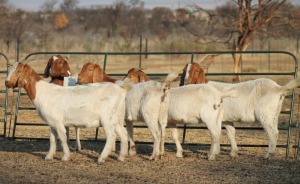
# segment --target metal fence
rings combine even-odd
[[[4,85],[4,80],[3,81],[0,91],[0,105],[1,111],[0,124],[2,124],[3,130],[3,131],[0,135],[0,137],[6,138],[7,122],[7,116],[12,114],[9,112],[8,111],[8,91],[6,87]],[[0,53],[1,58],[0,60],[1,68],[0,72],[1,78],[2,79],[5,79],[7,75],[9,61],[7,56],[2,53]]]
[[[290,66],[288,71],[272,71],[272,59],[268,59],[266,71],[251,71],[236,73],[230,73],[222,71],[220,72],[209,72],[205,75],[209,77],[223,77],[236,75],[256,77],[268,76],[273,77],[282,77],[297,78],[298,62],[296,57],[291,53],[284,51],[248,51],[243,52],[149,52],[145,53],[141,52],[121,53],[113,52],[40,52],[32,53],[26,56],[25,59],[29,59],[37,56],[44,55],[49,56],[54,54],[69,55],[92,55],[101,56],[103,59],[103,69],[106,70],[112,56],[119,56],[123,57],[130,56],[137,56],[141,58],[140,56],[147,55],[148,57],[152,56],[163,55],[174,56],[183,55],[191,59],[185,60],[185,63],[195,62],[195,58],[199,55],[211,54],[224,55],[232,55],[239,53],[246,55],[277,54],[284,55],[289,58],[288,61]],[[286,125],[279,128],[280,131],[284,131],[287,136],[286,143],[278,144],[277,147],[286,149],[286,159],[289,155],[289,149],[291,146],[291,131],[299,126],[292,121],[292,119],[294,106],[295,90],[292,90],[290,94],[287,95],[285,100],[288,105],[288,109],[283,110],[280,115],[281,116],[286,115]],[[26,96],[26,93],[20,89],[17,96],[12,139],[34,139],[31,137],[19,137],[15,135],[19,126],[47,126],[43,123],[23,122],[19,122],[19,112],[35,110],[35,107],[30,107],[26,104],[20,104],[20,96]],[[196,129],[206,129],[206,127],[201,125],[197,126],[183,125],[178,125],[178,128],[183,129],[183,144],[192,145],[194,143],[188,143],[185,139],[188,134],[187,130]],[[150,73],[146,72],[148,76],[153,79],[157,79],[157,77],[162,77],[167,75],[167,72],[156,72]],[[266,147],[269,145],[259,144],[238,144],[238,146],[245,147]],[[241,127],[239,126],[235,129],[242,130],[263,130],[263,127]],[[109,73],[110,76],[125,76],[127,73]],[[134,128],[144,128],[147,126],[135,123]],[[138,62],[138,67],[142,67],[144,62],[140,59]],[[241,67],[242,68],[250,65],[243,61]],[[98,128],[95,136],[95,140],[98,141]],[[299,142],[298,145],[292,145],[293,148],[299,149]],[[136,142],[142,144],[148,144],[151,142]],[[201,143],[196,143],[196,145],[206,145]],[[220,146],[231,146],[227,144],[223,144]],[[179,66],[183,68],[184,64]],[[168,63],[164,64],[168,66]]]

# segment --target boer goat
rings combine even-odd
[[[97,64],[89,62],[89,63],[84,64],[84,65],[82,68],[78,77],[77,83],[80,84],[84,84],[102,82],[112,82],[114,83],[118,80],[110,78],[101,67]],[[149,81],[150,79],[141,69],[133,68],[129,70],[126,76],[125,76],[123,80],[126,78],[130,79],[133,83],[137,83]]]
[[[154,81],[149,81],[141,83],[135,84],[127,94],[126,99],[126,114],[125,118],[127,131],[129,136],[130,144],[129,155],[136,155],[136,147],[133,138],[133,122],[144,121],[148,126],[153,136],[154,142],[153,152],[150,159],[154,159],[157,156],[159,156],[159,152],[161,136],[161,132],[158,128],[160,120],[161,111],[165,110],[164,103],[163,103],[168,90],[169,90],[171,82],[176,79],[178,75],[173,73],[170,73],[165,80],[164,84]],[[129,75],[123,79],[126,80],[130,80]]]
[[[43,77],[46,78],[51,77],[50,83],[56,84],[62,86],[63,86],[64,82],[64,77],[67,77],[71,75],[71,71],[68,63],[65,59],[65,58],[60,55],[54,55],[49,59],[45,69]]]
[[[66,59],[60,55],[54,55],[49,59],[45,69],[44,72],[44,76],[42,77],[46,78],[51,77],[50,83],[51,83],[62,86],[66,85],[67,85],[67,87],[69,82],[66,83],[66,79],[71,76],[71,71],[68,63]],[[80,152],[81,148],[81,145],[79,135],[80,129],[77,127],[75,127],[76,133],[76,144],[75,149],[79,150]],[[69,141],[69,127],[65,127],[67,128],[67,138]]]
[[[45,160],[52,160],[56,149],[56,141],[58,137],[60,139],[64,154],[62,158],[64,161],[69,160],[70,152],[66,139],[66,131],[65,127],[73,126],[78,127],[99,127],[101,124],[104,129],[107,138],[106,143],[102,152],[98,159],[98,163],[106,162],[105,160],[111,152],[117,134],[120,138],[121,144],[121,148],[118,160],[123,161],[128,153],[127,133],[124,127],[125,104],[126,90],[118,85],[111,83],[106,83],[88,86],[75,86],[65,87],[50,84],[42,79],[30,66],[24,63],[19,62],[14,64],[7,77],[5,83],[6,87],[11,88],[19,87],[25,89],[29,97],[33,102],[40,117],[49,125],[51,130],[50,135],[50,148]]]
[[[98,64],[90,63],[90,62],[85,64],[82,68],[78,77],[77,83],[81,85],[84,84],[94,83],[103,82],[107,82],[122,83],[122,81],[114,80],[116,79],[111,79],[102,69]],[[134,83],[140,83],[144,82],[149,81],[149,78],[141,69],[133,68],[128,71],[126,76],[123,79],[123,81],[130,81]],[[132,143],[130,149],[134,151],[130,151],[131,155],[135,154],[135,146],[131,140],[130,142]],[[131,126],[126,126],[127,130]],[[114,147],[113,150],[115,150]],[[128,130],[131,131],[133,130]],[[79,141],[79,136],[78,139]]]
[[[223,106],[224,115],[222,121],[227,131],[227,135],[231,143],[231,152],[230,154],[232,157],[237,156],[238,149],[235,139],[235,129],[232,122],[247,122],[245,123],[259,122],[267,133],[269,140],[269,145],[267,154],[264,156],[267,158],[275,153],[278,135],[278,117],[287,91],[295,88],[300,85],[299,79],[292,80],[283,86],[278,85],[275,81],[266,78],[262,78],[234,84],[225,83],[221,82],[209,81],[205,78],[204,70],[196,63],[192,63],[185,66],[181,80],[183,85],[191,84],[204,83],[213,86],[219,90],[225,92],[234,89],[238,91],[238,98],[228,98],[224,99]]]
[[[174,75],[169,74],[164,84],[154,81],[150,81],[134,85],[128,93],[126,97],[126,119],[125,117],[128,132],[130,139],[130,149],[129,154],[135,154],[133,136],[132,123],[136,121],[144,121],[147,125],[151,132],[154,140],[154,145],[153,152],[150,159],[154,159],[164,153],[164,145],[165,129],[167,124],[175,128],[177,123],[199,123],[204,122],[210,131],[212,136],[212,145],[208,156],[209,160],[215,159],[215,155],[219,153],[219,139],[221,132],[221,119],[222,115],[220,110],[220,106],[223,98],[236,95],[234,90],[225,94],[224,94],[213,87],[209,85],[198,85],[173,88],[169,89],[171,81],[175,79]],[[178,148],[176,156],[178,157],[182,157],[182,148],[178,140],[178,134],[176,130],[174,133],[172,128],[172,136]]]
[[[126,80],[126,78],[133,82],[134,83],[139,83],[146,82],[150,80],[148,76],[141,70],[143,69],[137,68],[131,68],[127,73],[127,74],[124,78],[123,80]]]
[[[108,76],[105,72],[99,65],[94,63],[89,62],[84,64],[78,76],[77,83],[80,84],[84,84],[100,82],[110,82],[114,83],[118,80],[112,78]]]

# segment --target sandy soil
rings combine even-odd
[[[240,147],[239,157],[232,159],[229,155],[230,147],[222,146],[221,153],[217,156],[215,161],[207,161],[208,146],[203,146],[199,144],[210,144],[210,136],[207,130],[188,130],[186,142],[196,144],[195,146],[184,145],[184,158],[176,158],[175,154],[176,150],[168,132],[167,135],[167,142],[165,155],[157,161],[149,161],[148,159],[152,151],[152,144],[137,144],[137,156],[127,157],[124,162],[117,161],[117,153],[112,153],[107,162],[97,165],[97,159],[104,146],[104,141],[94,141],[95,129],[82,129],[81,134],[83,150],[79,152],[74,150],[75,141],[71,141],[69,145],[71,149],[71,160],[66,162],[60,160],[63,154],[59,147],[53,161],[43,161],[49,149],[49,127],[17,127],[16,136],[23,137],[41,137],[47,140],[35,140],[17,139],[16,141],[0,139],[0,184],[25,183],[136,183],[252,183],[300,183],[300,161],[294,159],[295,149],[291,148],[286,160],[286,148],[277,147],[276,155],[267,160],[262,157],[266,154],[266,147]],[[247,131],[237,130],[236,140],[238,144],[267,144],[266,134],[262,131]],[[173,70],[182,71],[183,65],[188,59],[180,63],[171,61],[171,65],[162,63],[153,59],[143,65],[148,73]],[[37,115],[31,111],[19,115],[19,122],[40,122]],[[211,72],[230,72],[229,67],[224,65],[224,58],[212,64],[216,69],[210,69]],[[135,137],[140,141],[152,141],[149,131],[144,129],[135,131]],[[260,71],[264,72],[261,60],[257,60],[256,67],[244,65],[250,71]],[[280,130],[278,145],[287,143],[287,133]],[[291,67],[286,65],[281,66],[281,61],[270,67],[274,71],[280,71],[285,67]],[[296,144],[299,132],[295,130],[291,135],[292,145]],[[287,116],[282,116],[279,121],[280,125],[285,128]],[[25,95],[25,100],[20,102],[21,105],[33,105]],[[226,136],[222,135],[221,144],[228,144]],[[10,129],[8,136],[12,136],[12,123],[8,122]],[[105,140],[102,129],[100,129],[100,139]],[[281,83],[285,83],[287,79],[275,78]],[[122,65],[122,73],[128,69],[127,65]],[[298,118],[296,105],[293,119]],[[40,73],[44,70],[45,62],[39,68]],[[74,130],[71,128],[71,138],[74,138]],[[0,124],[0,134],[4,131],[1,123]],[[287,103],[283,105],[283,110],[289,107]],[[119,71],[108,67],[108,71]],[[298,98],[294,101],[298,104]],[[3,87],[3,81],[0,86]]]
[[[123,163],[116,160],[117,154],[113,153],[107,161],[99,166],[97,163],[97,158],[104,145],[102,142],[84,142],[84,149],[80,152],[71,151],[71,160],[66,162],[60,160],[62,156],[61,150],[56,154],[53,161],[45,161],[43,160],[48,150],[48,141],[1,141],[0,152],[0,183],[87,183],[300,183],[300,177],[299,172],[300,166],[300,162],[294,159],[284,160],[284,152],[279,149],[277,154],[270,159],[264,159],[263,156],[265,152],[265,148],[241,148],[239,157],[233,159],[228,156],[229,152],[228,148],[222,148],[221,154],[217,156],[216,161],[208,161],[205,156],[208,151],[208,147],[191,146],[184,146],[184,158],[175,158],[175,145],[166,145],[166,155],[157,161],[149,161],[148,159],[152,149],[151,145],[138,144],[138,155],[132,157],[128,157]]]

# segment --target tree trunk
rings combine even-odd
[[[242,54],[240,53],[235,53],[234,58],[234,73],[240,73],[240,69],[242,58]],[[242,81],[241,80],[240,75],[235,75],[233,79],[233,83],[237,83]],[[236,52],[240,52],[241,50],[241,49],[238,45],[236,48]]]

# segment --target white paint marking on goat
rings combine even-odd
[[[56,57],[58,56],[54,56],[52,57],[53,61],[54,61],[60,58]]]
[[[9,82],[10,78],[15,71],[17,67],[18,63],[15,63],[13,66],[6,79],[7,82],[8,80]]]
[[[67,77],[64,77],[63,87],[64,86],[76,86],[76,78],[75,78],[71,76]]]
[[[28,83],[26,79],[24,79],[24,83],[27,84]]]
[[[186,82],[189,77],[189,72],[192,65],[190,64],[188,64],[186,71],[186,73],[184,81],[184,86],[186,83]]]
[[[69,74],[70,77],[71,73],[70,71],[69,71],[66,72]]]

